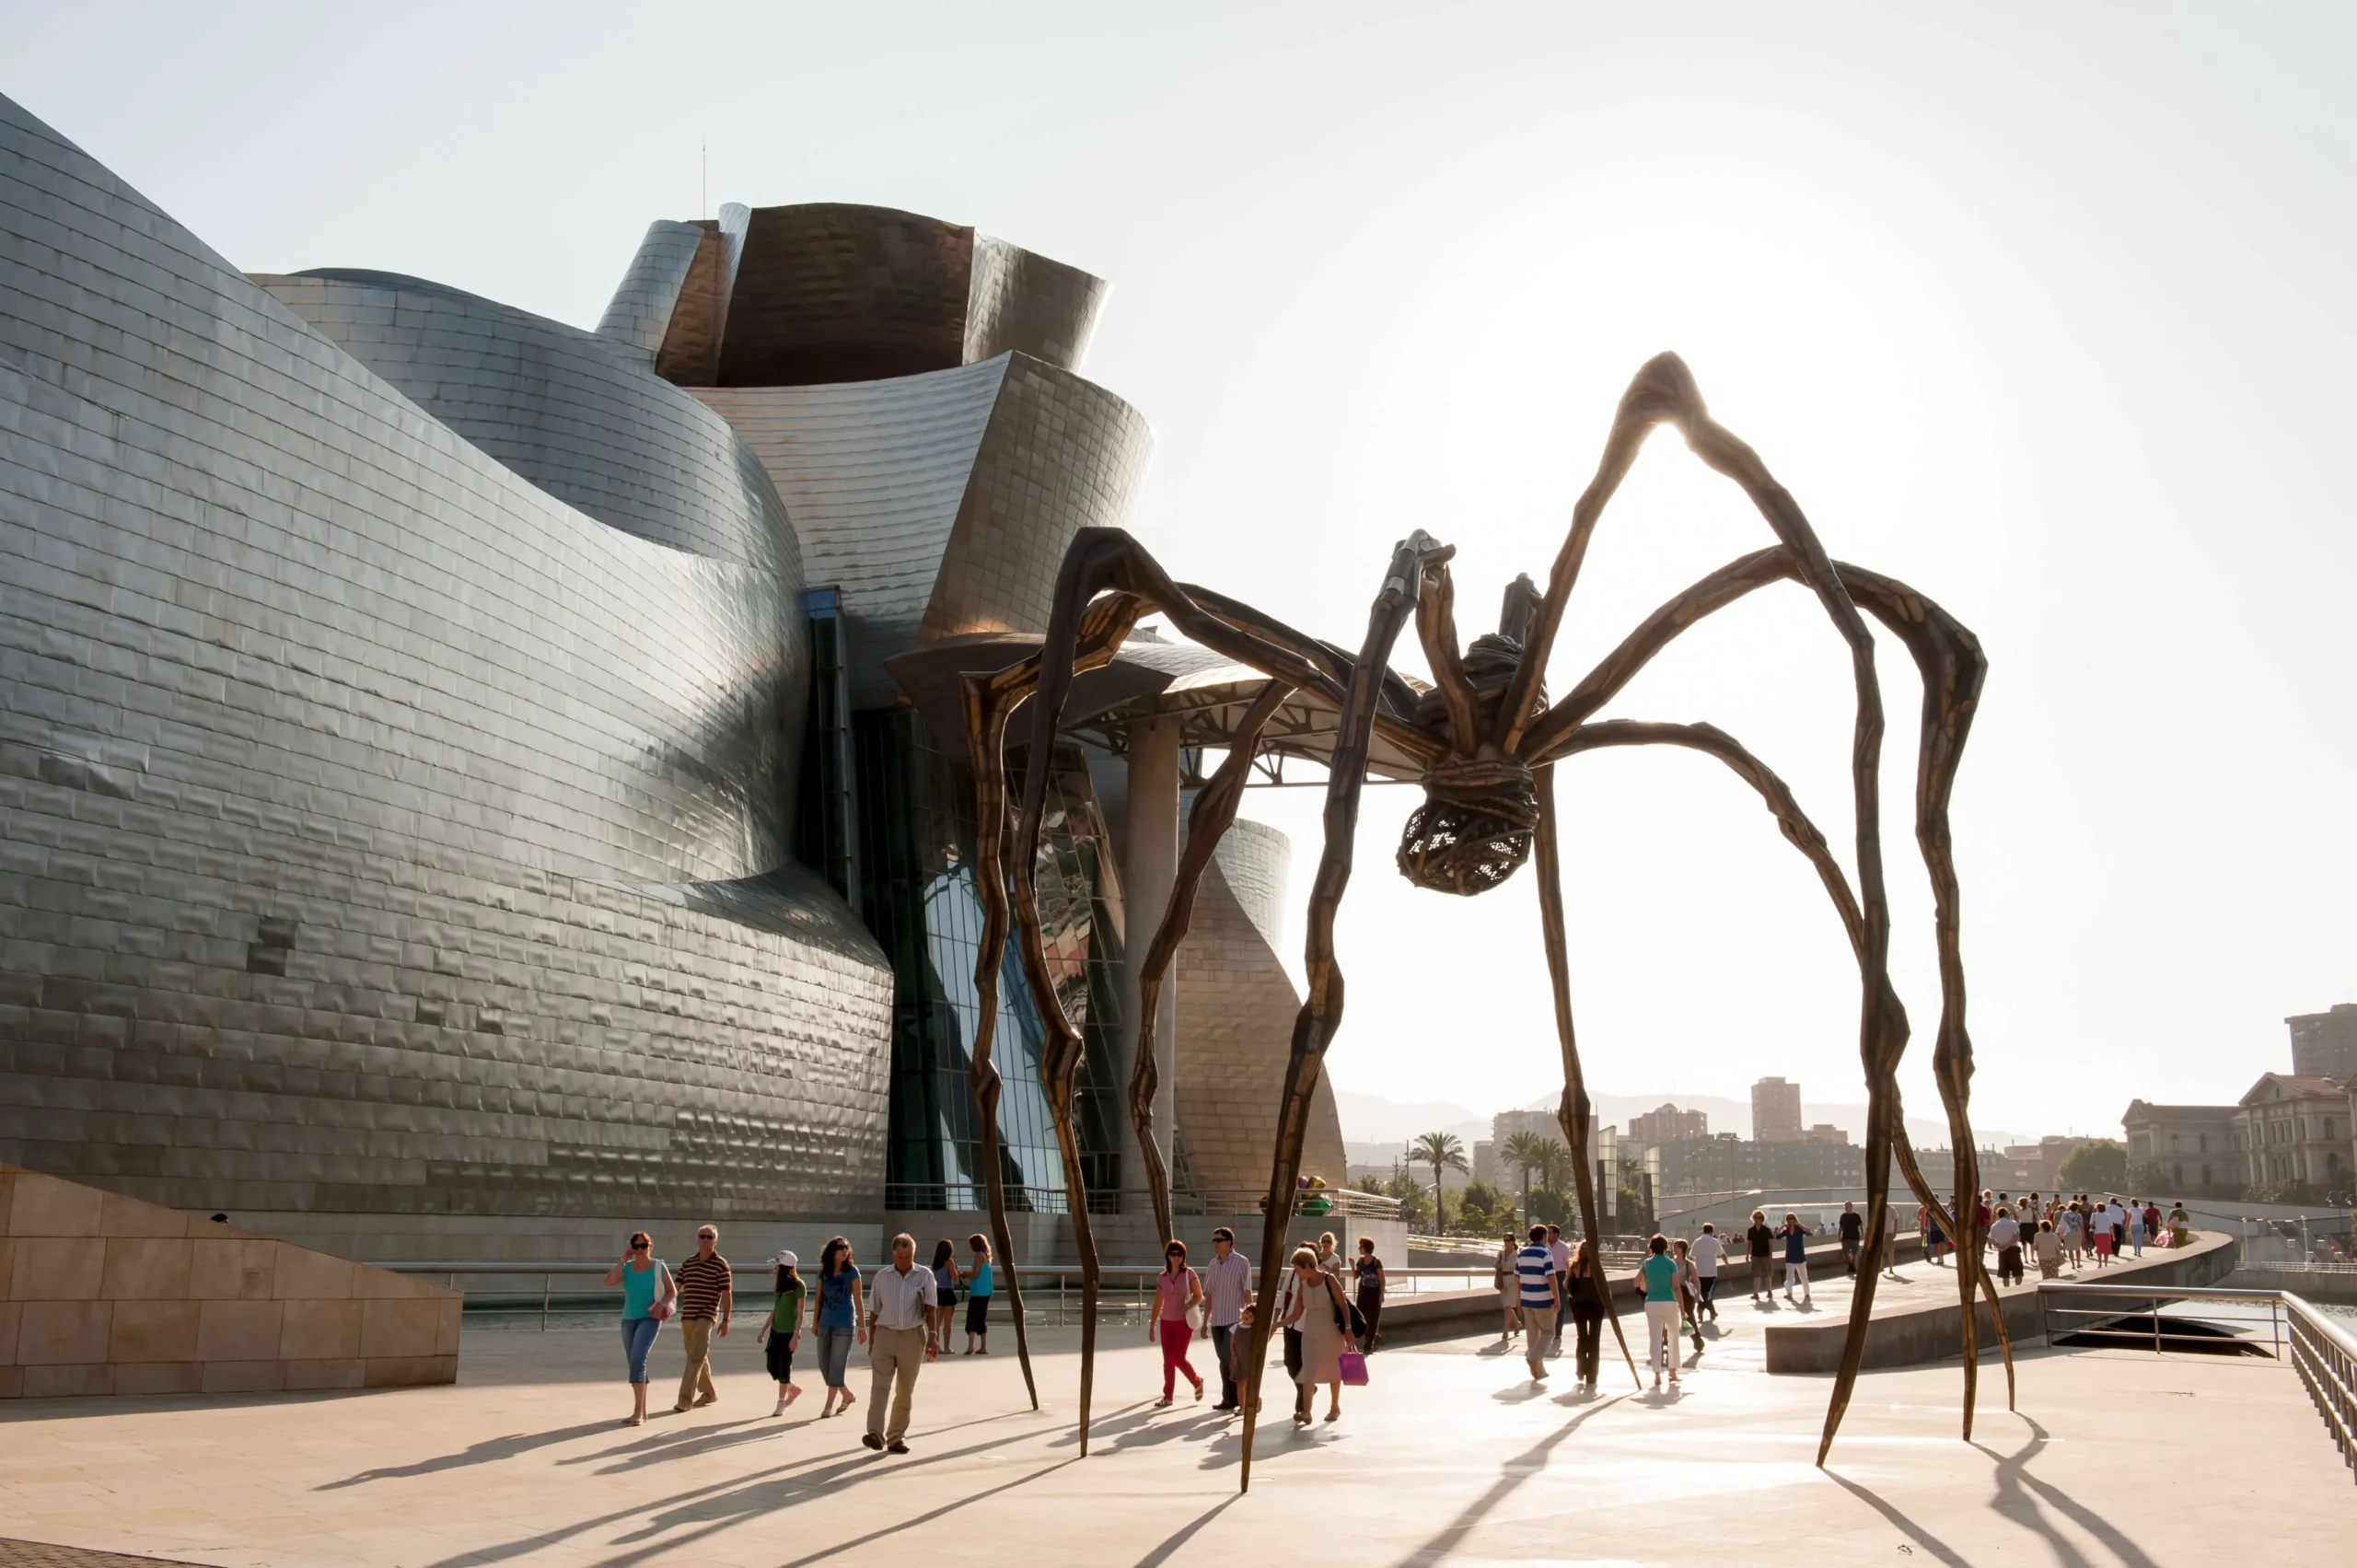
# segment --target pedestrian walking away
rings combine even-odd
[[[836,1236],[825,1242],[820,1254],[818,1307],[814,1321],[821,1374],[827,1389],[819,1417],[826,1418],[850,1409],[856,1400],[847,1386],[847,1363],[853,1344],[866,1342],[865,1318],[859,1308],[862,1275],[853,1261],[852,1246],[845,1237]]]
[[[647,1360],[664,1318],[673,1310],[678,1287],[662,1260],[653,1257],[649,1234],[640,1231],[632,1233],[625,1253],[603,1280],[607,1287],[621,1286],[624,1294],[621,1322],[628,1380],[633,1391],[633,1413],[621,1423],[627,1426],[643,1426],[646,1417],[648,1379]]]
[[[1379,1346],[1378,1328],[1387,1291],[1387,1281],[1383,1262],[1376,1254],[1374,1238],[1363,1236],[1358,1240],[1358,1257],[1353,1264],[1356,1279],[1355,1304],[1363,1327],[1360,1331],[1361,1349],[1370,1354]]]
[[[1765,1300],[1772,1307],[1772,1276],[1775,1234],[1767,1225],[1764,1211],[1756,1209],[1752,1213],[1749,1225],[1746,1232],[1752,1298],[1756,1305]]]
[[[1717,1234],[1713,1224],[1707,1222],[1701,1226],[1701,1233],[1690,1243],[1690,1254],[1695,1270],[1699,1307],[1711,1320],[1715,1321],[1718,1316],[1714,1299],[1720,1262],[1724,1254],[1724,1245]]]
[[[1864,1229],[1864,1216],[1857,1212],[1853,1202],[1845,1202],[1838,1224],[1840,1241],[1849,1276],[1854,1278],[1858,1275]]]
[[[727,1260],[716,1251],[717,1227],[707,1224],[697,1230],[697,1251],[675,1272],[679,1287],[682,1341],[686,1357],[675,1413],[714,1403],[718,1398],[709,1364],[712,1339],[727,1337],[733,1307],[732,1275]]]
[[[1356,1345],[1349,1328],[1348,1305],[1339,1276],[1323,1265],[1316,1249],[1302,1246],[1292,1256],[1296,1281],[1291,1302],[1292,1323],[1300,1334],[1300,1365],[1295,1383],[1301,1394],[1295,1415],[1296,1424],[1308,1425],[1316,1389],[1321,1383],[1329,1389],[1329,1408],[1323,1419],[1329,1423],[1339,1419],[1341,1383],[1341,1353]]]
[[[1690,1336],[1697,1359],[1703,1353],[1704,1346],[1700,1329],[1701,1319],[1698,1284],[1699,1278],[1692,1260],[1690,1244],[1683,1238],[1672,1242],[1671,1256],[1677,1270],[1678,1299],[1685,1330]]]
[[[1221,1400],[1214,1408],[1224,1412],[1239,1409],[1241,1364],[1249,1336],[1243,1331],[1243,1313],[1250,1298],[1251,1266],[1248,1260],[1235,1249],[1233,1230],[1222,1225],[1213,1232],[1213,1259],[1200,1270],[1206,1302],[1205,1329],[1212,1342],[1221,1380]]]
[[[1201,1401],[1206,1386],[1187,1357],[1189,1345],[1205,1317],[1203,1288],[1197,1272],[1187,1266],[1187,1249],[1184,1243],[1173,1237],[1166,1246],[1165,1267],[1156,1282],[1154,1321],[1149,1330],[1149,1339],[1158,1341],[1162,1353],[1162,1392],[1155,1408],[1168,1407],[1173,1401],[1176,1375],[1182,1373],[1193,1388],[1195,1400]]]
[[[962,1273],[967,1283],[967,1309],[965,1317],[966,1354],[987,1354],[988,1311],[994,1291],[992,1249],[988,1237],[977,1232],[967,1238],[972,1262]]]
[[[1543,1380],[1549,1376],[1543,1360],[1552,1341],[1564,1276],[1557,1272],[1547,1244],[1548,1226],[1533,1225],[1528,1233],[1527,1243],[1516,1255],[1516,1274],[1524,1328],[1526,1361],[1534,1380]]]
[[[1575,1333],[1577,1384],[1590,1393],[1596,1392],[1599,1374],[1601,1326],[1608,1307],[1604,1293],[1609,1288],[1591,1241],[1584,1237],[1575,1249],[1570,1272],[1562,1280],[1571,1296],[1571,1309]]]
[[[1794,1213],[1787,1213],[1781,1231],[1785,1272],[1784,1296],[1787,1301],[1794,1300],[1793,1288],[1796,1283],[1802,1291],[1799,1305],[1811,1305],[1806,1260],[1807,1233]]]
[[[1662,1388],[1664,1367],[1666,1363],[1669,1382],[1675,1386],[1680,1377],[1676,1349],[1678,1312],[1676,1292],[1677,1265],[1669,1256],[1669,1241],[1658,1233],[1649,1239],[1649,1254],[1638,1270],[1643,1288],[1647,1344],[1655,1389]]]
[[[935,1280],[936,1304],[930,1313],[927,1359],[932,1360],[949,1352],[949,1339],[957,1297],[958,1271],[955,1263],[955,1244],[947,1237],[936,1242],[932,1268]]]
[[[767,1372],[779,1389],[772,1416],[783,1415],[802,1391],[792,1380],[792,1358],[799,1344],[806,1291],[797,1271],[797,1256],[791,1250],[783,1250],[774,1257],[774,1294],[769,1319],[756,1338],[764,1346]]]
[[[1548,1248],[1553,1271],[1558,1277],[1558,1311],[1550,1331],[1549,1355],[1561,1354],[1562,1329],[1568,1319],[1569,1294],[1561,1288],[1562,1277],[1567,1274],[1572,1254],[1571,1249],[1562,1239],[1560,1225],[1550,1224],[1546,1228]]]
[[[1510,1341],[1520,1328],[1520,1289],[1516,1268],[1516,1257],[1521,1244],[1511,1232],[1503,1237],[1501,1248],[1493,1260],[1493,1285],[1499,1294],[1503,1314],[1502,1342]]]
[[[2061,1240],[2051,1219],[2040,1220],[2032,1242],[2032,1249],[2040,1271],[2042,1281],[2059,1278],[2063,1256]]]
[[[869,1284],[867,1327],[871,1366],[870,1410],[863,1440],[865,1446],[904,1455],[915,1382],[928,1355],[930,1314],[936,1305],[937,1284],[933,1270],[916,1267],[914,1238],[904,1233],[893,1237],[890,1266],[877,1269]]]
[[[1990,1227],[1990,1241],[1996,1249],[1998,1279],[2001,1284],[2007,1283],[2020,1283],[2023,1280],[2022,1231],[2010,1208],[2001,1204]]]
[[[2112,1220],[2112,1213],[2107,1204],[2097,1203],[2088,1222],[2088,1232],[2098,1270],[2107,1267],[2115,1249],[2115,1235]]]

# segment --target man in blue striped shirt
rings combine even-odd
[[[1562,1275],[1557,1272],[1554,1259],[1547,1244],[1547,1226],[1535,1224],[1528,1232],[1527,1244],[1516,1255],[1515,1269],[1524,1329],[1527,1361],[1533,1379],[1543,1381],[1548,1375],[1543,1358],[1555,1332],[1556,1317],[1562,1303]]]

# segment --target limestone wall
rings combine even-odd
[[[217,1393],[352,1388],[455,1382],[462,1301],[449,1290],[150,1203],[13,1167],[0,1166],[0,1398],[105,1394]]]

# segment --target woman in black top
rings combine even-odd
[[[1373,1237],[1361,1237],[1357,1242],[1358,1255],[1353,1266],[1355,1277],[1355,1306],[1364,1326],[1360,1337],[1362,1353],[1371,1353],[1378,1347],[1378,1328],[1386,1289],[1386,1281],[1383,1263],[1376,1254]]]
[[[1596,1390],[1600,1361],[1600,1329],[1608,1307],[1603,1294],[1606,1284],[1601,1268],[1596,1264],[1591,1242],[1584,1237],[1574,1251],[1566,1281],[1569,1307],[1575,1327],[1577,1380],[1589,1393]]]

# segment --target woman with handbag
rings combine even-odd
[[[1349,1330],[1349,1306],[1338,1277],[1322,1267],[1317,1249],[1305,1245],[1295,1250],[1291,1259],[1296,1275],[1288,1326],[1297,1328],[1301,1335],[1300,1368],[1295,1379],[1302,1395],[1294,1415],[1297,1425],[1307,1425],[1316,1388],[1322,1384],[1328,1388],[1329,1407],[1324,1420],[1339,1420],[1342,1352],[1357,1348]]]
[[[1176,1373],[1183,1373],[1193,1388],[1198,1403],[1204,1393],[1204,1380],[1197,1375],[1187,1358],[1188,1346],[1202,1318],[1204,1297],[1200,1277],[1186,1262],[1187,1247],[1175,1237],[1166,1245],[1166,1267],[1157,1279],[1155,1314],[1149,1338],[1157,1338],[1163,1353],[1163,1391],[1155,1408],[1166,1408],[1173,1402]]]
[[[634,1410],[622,1425],[643,1426],[646,1417],[648,1381],[647,1360],[662,1322],[674,1311],[678,1289],[665,1263],[651,1255],[651,1238],[644,1231],[633,1232],[627,1251],[603,1280],[608,1289],[620,1284],[624,1294],[621,1323],[629,1381],[633,1388]]]
[[[1510,1232],[1504,1237],[1501,1249],[1493,1260],[1493,1286],[1499,1293],[1503,1315],[1502,1342],[1510,1342],[1520,1327],[1520,1285],[1516,1267],[1520,1243]]]

